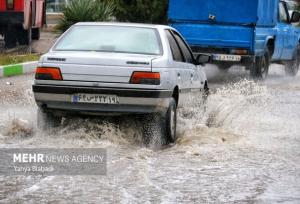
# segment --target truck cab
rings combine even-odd
[[[5,47],[8,48],[14,48],[17,44],[22,45],[28,45],[32,39],[34,40],[38,40],[40,36],[40,29],[45,23],[46,16],[45,9],[45,0],[0,0],[0,35],[4,35]]]
[[[265,79],[268,74],[269,66],[271,62],[281,63],[285,64],[286,74],[293,76],[297,74],[299,65],[299,41],[300,37],[299,30],[290,23],[300,21],[300,16],[298,12],[293,12],[290,16],[286,2],[278,0],[230,0],[226,1],[220,0],[170,0],[169,5],[169,21],[171,25],[180,31],[192,48],[195,55],[202,53],[212,55],[212,63],[217,65],[221,69],[227,69],[234,65],[242,65],[249,69],[252,77],[258,79]]]

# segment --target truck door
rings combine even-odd
[[[283,44],[282,45],[281,59],[290,59],[292,58],[294,46],[293,47],[294,36],[294,32],[289,22],[289,16],[287,8],[285,4],[286,3],[280,2],[279,7],[279,20],[278,24],[277,33],[278,40],[282,40]],[[278,46],[280,46],[280,42],[279,41]]]

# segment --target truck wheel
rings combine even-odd
[[[54,116],[51,112],[48,112],[41,108],[38,108],[37,115],[37,128],[42,131],[47,131],[55,127],[58,127],[60,125],[61,119],[62,118]]]
[[[157,147],[168,144],[168,143],[176,141],[177,113],[176,101],[173,98],[170,102],[169,107],[167,110],[162,113],[157,113],[147,114],[143,119],[143,143],[147,146],[153,146]]]
[[[218,69],[222,72],[229,72],[227,71],[231,68],[232,64],[224,62],[225,63],[219,64],[218,65]]]
[[[261,80],[265,80],[267,78],[270,64],[270,58],[269,51],[266,51],[264,55],[256,58],[256,62],[250,67],[250,74],[253,79]]]
[[[29,37],[29,32],[22,27],[19,27],[18,30],[18,39],[19,45],[29,45],[30,40]]]
[[[5,48],[9,48],[8,49],[16,47],[16,41],[17,43],[16,34],[16,28],[14,27],[9,27],[5,29],[4,34]]]
[[[39,40],[40,38],[40,29],[38,28],[32,28],[32,40]]]
[[[291,61],[286,62],[285,65],[285,72],[287,76],[296,76],[299,70],[300,62],[300,47],[299,45],[295,56],[293,60]]]

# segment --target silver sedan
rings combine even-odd
[[[201,90],[205,93],[208,89],[206,76],[202,65],[209,60],[208,56],[200,55],[195,59],[189,47],[180,34],[174,29],[168,26],[156,25],[112,23],[77,23],[64,33],[47,53],[40,58],[39,65],[36,70],[35,81],[33,87],[34,96],[38,107],[38,126],[45,129],[63,116],[71,114],[141,114],[144,119],[144,138],[146,145],[151,139],[151,131],[158,126],[164,132],[162,140],[173,143],[176,139],[177,107],[184,106],[186,94]]]

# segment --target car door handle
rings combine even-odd
[[[177,73],[178,78],[182,77],[181,76],[181,74],[179,73]]]

